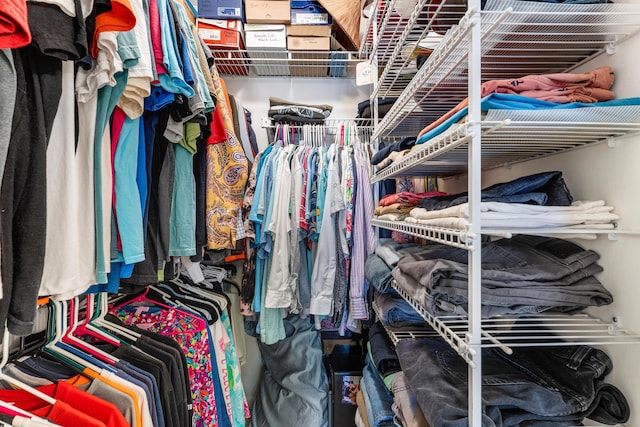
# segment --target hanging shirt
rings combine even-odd
[[[124,32],[133,29],[136,23],[136,18],[129,0],[111,0],[111,10],[97,15],[95,23],[95,31],[93,40],[90,49],[92,57],[97,59],[99,50],[98,41],[101,33],[110,31],[117,32]]]
[[[144,98],[150,95],[151,82],[154,78],[152,64],[153,58],[151,54],[152,50],[148,39],[149,28],[143,4],[143,0],[129,0],[136,19],[136,23],[132,31],[136,46],[139,52],[138,62],[135,66],[129,67],[129,74],[127,84],[123,93],[117,104],[125,113],[129,118],[134,119],[139,118],[142,114],[144,110]]]
[[[357,207],[355,213],[353,228],[353,248],[351,256],[350,289],[349,293],[350,299],[349,317],[362,320],[368,319],[368,312],[365,300],[366,296],[366,289],[364,275],[364,266],[367,256],[374,252],[376,243],[375,236],[371,222],[371,218],[373,218],[374,206],[370,182],[369,163],[361,147],[357,147],[355,154],[357,169],[358,189],[356,203]]]
[[[184,137],[180,144],[174,145],[176,164],[171,213],[171,227],[169,255],[176,256],[190,256],[196,254],[195,230],[195,191],[193,175],[193,157],[196,140],[200,134],[200,128],[198,124],[188,122],[185,126]]]
[[[271,234],[273,239],[273,251],[271,255],[273,259],[267,282],[267,291],[265,307],[272,308],[289,308],[292,302],[293,295],[291,291],[290,276],[290,244],[291,222],[289,214],[291,199],[291,168],[287,159],[295,147],[290,145],[284,148],[280,153],[278,161],[278,169],[274,185],[274,201],[270,216],[271,220],[268,224],[268,230]]]
[[[193,401],[194,421],[194,426],[217,426],[216,405],[214,400],[213,379],[209,339],[206,331],[207,326],[204,320],[177,309],[167,309],[153,306],[147,307],[125,306],[115,310],[114,314],[126,324],[135,324],[137,327],[171,337],[181,346],[186,357]]]
[[[324,224],[320,232],[316,257],[313,267],[311,286],[311,300],[310,313],[317,315],[329,315],[332,309],[333,293],[336,269],[336,254],[338,242],[336,238],[336,223],[332,217],[344,209],[344,200],[339,177],[338,164],[335,159],[336,153],[336,146],[332,145],[327,152],[329,163],[327,170],[327,187],[322,220]]]
[[[217,72],[213,67],[212,74],[216,88],[216,96],[217,102],[216,111],[220,111],[223,120],[227,138],[224,143],[207,146],[207,181],[207,192],[206,196],[207,214],[207,241],[209,249],[235,248],[239,228],[242,224],[238,221],[241,216],[241,208],[243,200],[244,190],[248,175],[248,163],[240,144],[233,132],[233,122],[229,114],[229,109],[226,103],[224,87]]]

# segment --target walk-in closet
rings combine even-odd
[[[640,291],[635,282],[640,251],[640,167],[640,86],[636,72],[640,41],[640,0],[1,0],[0,9],[0,417],[0,426],[125,427],[508,427],[640,426]]]

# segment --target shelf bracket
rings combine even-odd
[[[608,239],[611,241],[617,241],[618,239],[617,233],[613,232],[611,232],[607,234]]]
[[[617,138],[613,137],[609,137],[608,139],[607,137],[607,146],[610,148],[616,148],[617,146]]]
[[[612,317],[611,324],[608,325],[608,333],[612,335],[615,335],[621,327],[622,325],[622,321],[620,317],[620,316],[613,315]]]
[[[614,55],[617,51],[617,47],[614,43],[610,43],[606,45],[606,53],[609,55]]]

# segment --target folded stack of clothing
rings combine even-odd
[[[481,193],[481,202],[489,202],[520,203],[555,206],[569,206],[574,199],[560,171],[548,171],[525,176],[506,182],[496,184],[483,189]],[[428,210],[438,210],[468,202],[468,193],[464,192],[447,196],[441,196],[419,201],[417,206]]]
[[[612,295],[594,275],[601,272],[602,268],[597,262],[600,255],[591,250],[587,250],[570,241],[548,237],[519,235],[509,239],[503,239],[482,244],[481,252],[482,317],[535,314],[548,311],[561,312],[576,312],[590,306],[609,305],[613,300]],[[418,254],[409,254],[402,257],[391,272],[398,286],[404,290],[423,307],[435,316],[452,315],[466,315],[468,311],[468,251],[443,245],[428,245],[429,251]]]
[[[383,118],[393,105],[398,98],[392,97],[390,98],[378,98],[378,118]],[[373,116],[372,112],[371,103],[369,99],[367,99],[358,103],[357,110],[358,108],[357,118],[367,119],[371,119]]]
[[[377,218],[383,220],[397,221],[405,219],[421,200],[432,197],[441,196],[446,196],[448,193],[438,192],[433,192],[416,193],[408,192],[403,192],[386,195],[380,201],[374,212]]]
[[[415,145],[416,139],[415,137],[408,137],[398,141],[383,146],[371,157],[371,164],[374,165],[377,171],[384,169],[392,163],[400,159]]]
[[[269,103],[270,107],[267,115],[276,123],[297,124],[324,124],[326,118],[328,118],[333,108],[331,105],[317,104],[319,105],[309,104],[302,104],[281,99],[274,97],[269,97]]]
[[[606,205],[604,201],[574,201],[560,171],[550,171],[521,177],[511,181],[493,185],[481,191],[480,218],[483,227],[501,229],[525,228],[536,234],[534,229],[562,227],[585,230],[606,230],[614,228],[614,223],[620,217],[613,213],[614,208]],[[452,195],[431,197],[419,200],[416,208],[411,210],[404,220],[409,223],[415,223],[439,227],[467,230],[469,226],[469,208],[467,192]],[[595,234],[572,234],[571,237],[582,238],[595,238]]]
[[[513,348],[513,354],[508,355],[498,348],[482,348],[482,420],[480,424],[484,427],[533,426],[546,426],[569,427],[581,425],[585,418],[609,425],[628,422],[630,414],[629,404],[622,392],[603,380],[612,370],[612,360],[601,350],[586,346],[541,347],[539,346]],[[444,427],[465,427],[469,425],[468,410],[468,366],[448,344],[439,338],[401,340],[396,347],[400,363],[409,386],[414,393],[427,421],[433,426]]]
[[[612,100],[616,96],[610,89],[614,81],[614,74],[611,67],[601,67],[586,73],[575,74],[569,73],[559,73],[544,75],[530,75],[513,79],[488,81],[482,84],[481,91],[483,98],[492,94],[511,94],[557,104],[580,103],[592,103]],[[419,143],[423,142],[422,137],[433,129],[447,121],[457,113],[464,110],[468,107],[468,97],[437,120],[423,129],[418,135]]]

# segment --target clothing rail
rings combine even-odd
[[[338,128],[341,126],[354,126],[360,129],[369,129],[373,130],[373,120],[369,118],[326,118],[322,124],[307,124],[307,126],[322,126],[326,128]],[[264,128],[275,128],[279,123],[273,123],[270,117],[263,117],[260,125]],[[302,127],[306,124],[304,124],[290,125],[297,127]]]
[[[269,117],[262,120],[262,125],[268,132],[270,141],[276,141],[276,135],[281,135],[285,142],[289,142],[297,139],[307,141],[311,141],[311,145],[319,146],[324,145],[326,146],[337,142],[344,146],[354,142],[369,144],[371,140],[371,136],[373,132],[373,126],[367,124],[363,125],[358,123],[359,119],[325,119],[325,123],[319,124],[298,124],[272,123]],[[371,123],[371,119],[362,119],[367,123]]]

